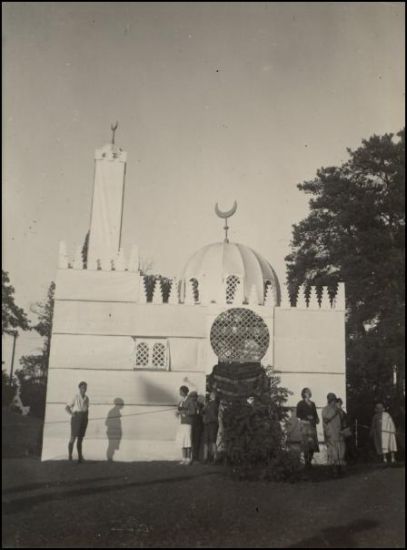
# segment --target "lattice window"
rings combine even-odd
[[[266,297],[267,293],[267,292],[271,292],[273,285],[271,281],[270,280],[266,280],[264,284],[264,294]]]
[[[146,338],[140,339],[136,339],[135,354],[135,359],[134,368],[139,369],[168,369],[169,365],[168,341],[164,339],[154,339]]]
[[[199,302],[199,283],[197,279],[195,278],[191,278],[190,281],[190,283],[192,287],[192,291],[193,299],[195,303]]]
[[[240,280],[238,276],[234,275],[229,275],[226,280],[226,303],[229,304],[233,304],[236,294],[239,283],[240,285]]]
[[[210,342],[215,353],[221,361],[228,362],[250,362],[261,361],[267,351],[270,341],[270,337],[268,329],[262,318],[249,309],[243,308],[233,308],[220,314],[215,320],[212,326],[210,334]]]
[[[166,347],[164,344],[160,343],[155,343],[153,346],[152,359],[152,363],[153,367],[160,368],[166,368]]]
[[[148,344],[144,342],[141,342],[137,344],[136,349],[136,367],[148,367],[149,363],[149,348]]]

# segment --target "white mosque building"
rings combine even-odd
[[[345,312],[344,285],[340,284],[335,298],[331,301],[325,288],[319,301],[314,287],[308,301],[305,297],[304,289],[300,287],[295,307],[290,304],[286,290],[280,287],[276,274],[269,262],[249,246],[230,242],[227,237],[227,220],[237,207],[223,214],[217,207],[217,214],[226,219],[224,241],[210,244],[195,252],[186,263],[178,280],[173,280],[168,301],[164,304],[160,282],[156,283],[152,301],[147,301],[144,277],[140,274],[137,247],[133,247],[127,258],[120,244],[127,154],[114,144],[114,140],[96,152],[94,188],[87,265],[85,269],[80,248],[70,259],[64,243],[60,243],[42,455],[42,460],[66,459],[70,425],[65,405],[75,392],[80,381],[86,380],[91,403],[88,427],[84,445],[85,458],[105,461],[109,447],[114,449],[114,459],[124,461],[177,459],[180,455],[175,443],[178,420],[175,414],[179,386],[185,384],[200,393],[205,393],[206,380],[221,357],[236,359],[236,351],[271,367],[280,378],[282,384],[293,392],[288,405],[296,405],[304,386],[311,387],[317,408],[325,406],[327,392],[332,391],[345,398]],[[232,326],[237,318],[244,331]]]

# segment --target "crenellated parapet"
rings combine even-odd
[[[73,256],[69,256],[65,242],[61,241],[59,245],[58,266],[59,269],[66,269],[96,271],[117,271],[122,272],[126,271],[140,273],[138,248],[135,244],[131,250],[129,257],[127,258],[123,247],[112,257],[104,257],[93,260],[88,260],[86,266],[83,258],[81,245],[77,247]]]
[[[323,285],[322,289],[315,286],[307,287],[304,285],[297,287],[294,294],[290,296],[290,294],[285,284],[281,289],[281,297],[280,308],[285,309],[313,310],[317,311],[326,310],[334,310],[345,311],[345,286],[343,282],[339,282],[337,287],[331,298],[327,287]]]
[[[164,303],[162,281],[156,280],[152,295],[147,296],[147,277],[140,275],[138,247],[133,246],[128,257],[122,247],[113,258],[101,258],[92,263],[88,262],[85,268],[81,247],[77,247],[73,255],[69,255],[65,242],[60,242],[58,264],[60,270],[95,272],[121,272],[134,273],[138,275],[138,303],[169,304],[175,304],[209,306],[213,304],[226,307],[249,306],[271,309],[276,308],[315,311],[332,310],[345,311],[345,283],[339,283],[335,292],[329,292],[327,286],[321,287],[301,285],[289,293],[286,285],[282,286],[280,291],[272,281],[266,280],[262,299],[259,295],[257,286],[253,285],[245,292],[245,281],[242,276],[234,274],[226,275],[219,286],[216,294],[210,292],[205,276],[192,278],[179,282],[176,278],[172,279],[168,300]]]
[[[270,308],[279,307],[283,309],[312,310],[316,311],[327,310],[345,310],[345,296],[344,283],[339,283],[336,291],[329,293],[327,287],[321,287],[301,285],[290,295],[285,285],[277,290],[276,286],[270,281],[265,281],[264,298],[259,297],[256,285],[251,286],[245,299],[244,287],[245,280],[240,276],[232,274],[225,277],[219,286],[216,294],[207,292],[205,276],[197,277],[182,281],[181,296],[179,302],[188,305],[201,305],[206,306],[212,304],[226,306],[237,306],[241,305]]]
[[[177,279],[173,277],[171,284],[170,292],[168,302],[170,304],[178,304],[179,302],[179,284]]]

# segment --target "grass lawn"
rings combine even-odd
[[[204,466],[199,464],[186,467],[171,463],[94,463],[42,462],[34,458],[6,459],[3,463],[3,548],[51,548],[55,547],[118,548],[234,547],[333,548],[404,547],[404,467],[354,467],[344,479],[330,480],[323,469],[314,473],[314,481],[303,481],[293,484],[283,483],[237,482],[230,479],[221,467]]]
[[[197,464],[187,467],[167,462],[131,463],[86,462],[80,465],[63,461],[41,462],[37,456],[40,442],[41,423],[35,419],[6,413],[3,418],[3,548],[113,548],[242,547],[291,548],[404,548],[404,466],[386,467],[371,465],[360,465],[350,468],[343,479],[331,479],[325,467],[315,467],[310,479],[294,483],[237,482],[231,479],[224,468]]]

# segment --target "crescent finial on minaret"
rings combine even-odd
[[[117,120],[115,124],[111,124],[112,138],[111,144],[114,145],[115,143],[115,133],[117,129],[119,124]]]
[[[224,231],[225,229],[225,237],[224,242],[228,243],[229,242],[228,237],[228,233],[229,227],[227,222],[228,218],[234,215],[237,209],[237,201],[235,200],[231,209],[227,211],[221,211],[219,208],[218,203],[215,204],[215,212],[217,216],[225,220]]]

